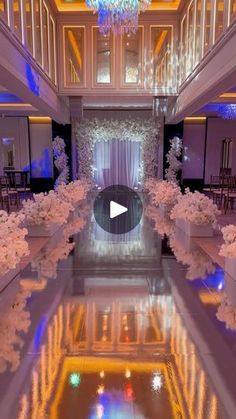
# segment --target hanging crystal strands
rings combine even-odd
[[[226,105],[221,105],[219,108],[219,116],[224,119],[227,120],[236,120],[236,104],[224,104]]]
[[[88,7],[98,14],[98,23],[100,32],[104,35],[106,35],[111,31],[115,33],[121,33],[123,27],[124,33],[136,33],[138,28],[138,19],[140,12],[144,11],[148,8],[151,3],[151,0],[85,0]]]

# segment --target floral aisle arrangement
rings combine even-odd
[[[22,212],[25,216],[25,218],[27,225],[45,225],[54,224],[61,225],[65,223],[69,216],[70,211],[73,209],[70,203],[66,202],[60,198],[58,194],[54,191],[51,191],[47,194],[41,193],[33,195],[33,200],[29,200],[23,201],[23,205]]]
[[[221,247],[219,252],[220,256],[226,257],[225,258],[225,270],[232,278],[236,279],[236,226],[234,225],[229,225],[227,226],[222,228],[221,232],[222,231],[224,242]]]
[[[0,338],[1,342],[0,351],[0,373],[3,373],[9,366],[11,371],[15,371],[19,367],[20,363],[20,351],[24,344],[22,337],[22,332],[26,334],[28,330],[31,323],[30,318],[30,313],[26,309],[27,300],[31,295],[28,291],[22,290],[15,294],[13,300],[11,295],[11,301],[8,302],[7,307],[1,310],[0,317]]]
[[[180,160],[179,159],[182,153],[183,147],[183,143],[181,139],[179,137],[175,136],[174,138],[170,140],[170,149],[166,156],[166,160],[169,166],[168,167],[165,171],[165,178],[170,182],[178,183],[177,182],[177,175],[180,170],[181,170],[182,164]]]
[[[23,207],[21,211],[25,216],[25,220],[27,227],[28,231],[28,235],[32,237],[48,237],[53,235],[60,226],[64,224],[67,220],[71,211],[74,209],[72,205],[64,200],[63,201],[55,191],[51,191],[47,194],[34,194],[32,200],[23,201]]]
[[[228,297],[226,293],[224,293],[222,299],[220,306],[218,308],[216,315],[219,321],[224,322],[227,329],[235,331],[236,329],[236,306],[232,304]]]
[[[153,200],[154,204],[160,207],[162,214],[163,215],[164,215],[169,212],[176,203],[181,194],[180,188],[176,183],[167,181],[158,181],[154,187],[153,190]]]
[[[197,191],[193,192],[193,193],[187,190],[186,194],[178,197],[177,203],[172,210],[170,215],[171,219],[175,220],[178,227],[184,230],[188,235],[193,236],[207,236],[212,235],[212,231],[213,226],[216,222],[216,216],[220,214],[220,212],[217,207],[213,202],[213,201],[204,195]]]
[[[54,163],[59,173],[59,175],[57,179],[56,178],[55,187],[56,187],[62,184],[67,184],[69,180],[69,176],[68,157],[65,151],[65,146],[66,148],[65,141],[61,137],[58,136],[54,139],[53,144],[53,151]]]
[[[88,192],[88,188],[85,182],[79,181],[81,180],[76,180],[66,185],[64,184],[59,185],[56,189],[56,191],[60,199],[66,202],[68,202],[73,206],[75,207],[79,202],[86,198],[87,192]]]
[[[13,213],[9,215],[4,211],[0,211],[0,276],[5,274],[12,269],[15,269],[17,264],[20,262],[21,258],[29,254],[29,249],[27,241],[24,239],[27,234],[27,229],[21,227],[23,222],[25,218],[23,214],[17,213]]]

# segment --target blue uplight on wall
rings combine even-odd
[[[35,96],[39,96],[40,95],[39,78],[39,77],[36,72],[33,71],[29,63],[26,63],[26,76],[28,84],[28,86]]]
[[[8,92],[0,92],[0,102],[1,104],[8,103],[22,103],[22,100],[17,96]]]
[[[219,108],[218,112],[220,117],[227,120],[236,120],[236,104],[223,104],[225,105],[220,105]]]

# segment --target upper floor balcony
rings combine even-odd
[[[224,44],[235,26],[236,16],[236,0],[191,0],[187,1],[173,0],[166,2],[159,0],[153,1],[150,10],[140,15],[138,33],[130,35],[123,33],[119,35],[112,34],[104,36],[99,32],[96,15],[87,11],[83,1],[67,2],[63,0],[0,0],[0,29],[24,56],[30,63],[35,73],[43,77],[56,94],[67,96],[143,96],[147,97],[158,96],[177,96],[181,94],[202,69],[202,63],[206,63]],[[228,52],[228,58],[234,54],[232,50]],[[223,59],[227,61],[225,54]]]

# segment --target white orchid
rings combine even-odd
[[[67,184],[69,180],[69,171],[68,162],[69,158],[65,152],[65,146],[66,148],[65,142],[61,137],[58,136],[54,139],[53,144],[53,149],[54,163],[59,172],[59,176],[56,180],[55,185],[56,187],[62,184]]]
[[[177,175],[180,170],[182,166],[182,164],[179,158],[181,155],[183,147],[183,141],[178,137],[174,137],[174,138],[170,140],[170,149],[166,156],[166,160],[169,166],[168,167],[165,171],[165,178],[170,182],[178,183],[177,182]]]

